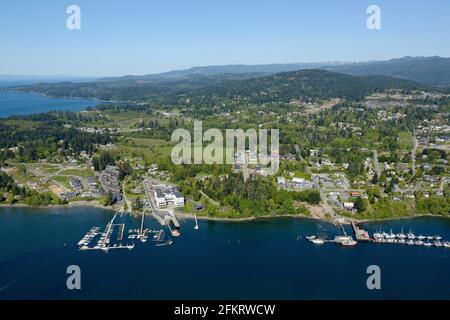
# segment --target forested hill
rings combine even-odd
[[[360,77],[332,72],[313,69],[279,73],[271,75],[256,77],[249,75],[244,79],[229,75],[201,76],[195,76],[180,80],[174,80],[152,81],[148,83],[138,83],[125,81],[77,83],[39,84],[14,88],[23,91],[36,91],[55,97],[72,97],[95,98],[103,100],[138,101],[151,101],[166,104],[172,104],[189,99],[194,102],[207,103],[214,99],[245,99],[252,102],[286,102],[296,99],[317,99],[340,98],[358,100],[370,94],[392,88],[417,88],[423,86],[415,82],[384,76],[364,76]]]
[[[288,72],[251,79],[235,81],[229,81],[197,90],[193,96],[213,96],[231,98],[246,98],[255,102],[281,101],[286,102],[295,99],[319,98],[323,99],[334,98],[342,98],[354,100],[358,100],[375,92],[383,91],[390,88],[407,89],[419,88],[421,85],[415,82],[384,76],[364,76],[360,77],[320,70],[300,70],[293,72]]]
[[[359,76],[364,75],[383,75],[406,79],[432,86],[450,86],[450,58],[434,56],[435,57],[406,57],[384,61],[377,61],[345,64],[322,67],[327,70]]]

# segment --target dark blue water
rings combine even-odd
[[[243,223],[200,221],[198,231],[193,230],[194,223],[190,220],[181,221],[181,236],[175,240],[172,246],[155,247],[153,243],[140,244],[133,250],[118,250],[107,253],[96,251],[79,252],[76,244],[92,226],[104,226],[113,217],[113,212],[92,208],[44,209],[0,208],[0,299],[71,299],[75,298],[124,299],[366,299],[450,299],[450,249],[417,247],[394,245],[359,244],[351,249],[331,244],[316,246],[303,239],[308,234],[325,234],[332,237],[340,231],[330,224],[304,219],[285,218]],[[402,226],[406,232],[411,228],[417,233],[437,233],[450,240],[450,220],[434,218],[420,218],[366,225],[370,230],[381,229],[399,231]],[[81,266],[82,279],[80,292],[66,289],[66,267],[73,264]],[[373,264],[380,266],[382,290],[369,291],[366,286],[366,267]],[[124,216],[122,220],[128,224],[126,229],[139,226],[140,219]],[[148,220],[147,226],[158,227],[152,221]]]
[[[81,111],[90,106],[94,107],[101,102],[89,99],[67,99],[63,98],[53,99],[48,98],[43,95],[35,93],[25,93],[0,90],[0,117],[6,117],[12,115],[26,115],[56,110],[73,111]]]

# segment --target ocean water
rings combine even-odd
[[[56,110],[73,111],[81,111],[90,106],[94,107],[101,102],[91,99],[75,99],[57,98],[59,99],[48,98],[43,95],[35,93],[26,93],[7,91],[0,90],[0,117],[7,117],[13,115],[26,115]]]
[[[364,243],[348,248],[329,243],[318,246],[305,240],[305,236],[313,234],[327,235],[330,239],[340,233],[339,229],[327,223],[308,219],[284,218],[237,223],[233,222],[199,221],[199,230],[194,230],[194,221],[189,219],[181,220],[181,237],[175,238],[171,246],[156,247],[153,242],[136,244],[135,250],[78,251],[77,243],[92,226],[104,227],[115,213],[95,208],[34,209],[28,208],[0,208],[0,299],[450,299],[450,249],[443,248]],[[450,219],[426,218],[371,223],[363,226],[372,232],[381,229],[397,232],[413,230],[417,234],[439,234],[450,240]],[[68,290],[66,286],[66,267],[77,264],[81,269],[81,290]],[[368,276],[366,272],[368,265],[378,265],[381,270],[381,290],[369,290],[365,284]],[[117,219],[126,224],[126,230],[140,226],[140,218],[125,215]],[[159,228],[153,218],[147,218],[146,227]]]

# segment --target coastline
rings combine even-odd
[[[85,207],[89,207],[107,210],[113,211],[117,211],[117,209],[113,207],[110,207],[104,206],[97,201],[75,201],[68,204],[55,205],[43,206],[35,206],[24,204],[0,204],[0,208],[30,208],[49,209],[68,208]]]
[[[267,214],[267,215],[248,217],[238,218],[216,217],[197,215],[197,220],[227,222],[239,223],[242,222],[248,222],[260,220],[267,220],[281,218],[293,218],[314,220],[333,224],[333,221],[329,219],[325,219],[316,216],[294,215],[290,214],[284,215],[275,215]],[[28,208],[51,209],[66,208],[89,207],[112,211],[119,211],[121,209],[110,206],[104,206],[97,201],[75,201],[68,204],[43,206],[34,206],[23,204],[0,204],[0,208]],[[431,214],[423,214],[419,215],[376,219],[364,219],[346,218],[350,221],[352,221],[356,224],[393,221],[411,219],[425,217],[432,217],[437,218],[450,219],[450,216],[446,216]],[[194,219],[194,214],[179,212],[174,212],[177,218],[184,219]]]
[[[236,218],[214,217],[205,216],[201,216],[197,215],[197,220],[204,220],[226,222],[249,222],[257,220],[267,220],[275,218],[294,218],[314,220],[334,224],[331,220],[313,216],[295,215],[290,214],[288,215],[266,215],[254,217]],[[423,214],[419,215],[410,216],[402,217],[397,217],[378,219],[364,219],[360,220],[352,218],[346,218],[348,219],[356,224],[367,223],[379,222],[401,220],[418,218],[425,217],[432,217],[437,218],[450,219],[449,216],[436,215],[430,214]],[[194,219],[193,214],[183,213],[179,212],[175,212],[176,218]]]
[[[105,100],[102,100],[98,98],[94,97],[86,97],[64,96],[55,96],[49,95],[45,93],[37,91],[23,91],[16,89],[10,88],[15,86],[9,86],[7,87],[0,87],[0,91],[10,92],[23,93],[29,93],[38,94],[49,99],[56,99],[54,100],[61,99],[83,100],[92,100],[98,103],[98,104],[103,103],[127,103],[132,101]]]

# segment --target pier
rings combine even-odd
[[[359,241],[371,241],[371,239],[368,233],[368,232],[363,229],[361,229],[356,225],[354,221],[351,221],[351,225],[355,235],[356,240]]]

